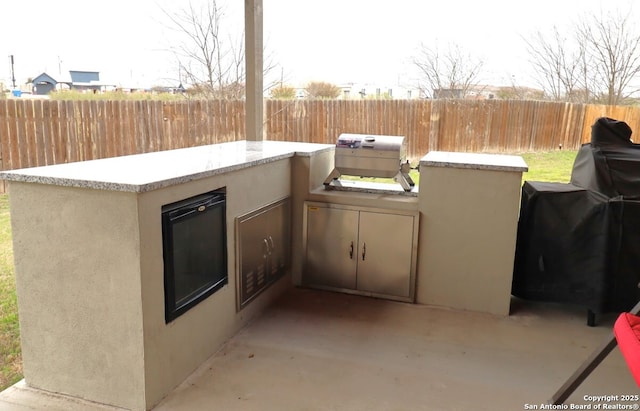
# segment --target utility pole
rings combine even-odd
[[[11,70],[12,82],[13,89],[17,88],[16,87],[15,79],[14,66],[14,56],[12,55],[10,55]]]

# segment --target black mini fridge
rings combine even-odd
[[[169,323],[205,299],[228,283],[226,227],[226,194],[221,189],[162,206],[162,226],[164,271],[165,323]]]

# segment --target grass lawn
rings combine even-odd
[[[9,214],[8,195],[0,195],[0,391],[18,381],[22,378],[21,356],[19,334],[19,329],[13,263],[13,255]],[[520,154],[525,160],[529,167],[529,172],[523,174],[523,180],[535,181],[568,182],[576,153],[576,151],[555,151],[553,152]],[[415,182],[419,185],[419,174],[413,169],[411,175]]]
[[[11,235],[11,228],[9,216],[8,195],[0,195],[0,390],[8,387],[22,378],[21,354],[19,335],[19,329],[13,265],[13,255]]]
[[[565,182],[569,182],[573,165],[577,151],[565,150],[556,150],[558,151],[546,152],[525,153],[520,154],[528,165],[529,169],[528,173],[523,173],[523,181]]]

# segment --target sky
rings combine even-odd
[[[265,49],[275,67],[270,73],[270,80],[280,80],[297,87],[312,81],[327,81],[336,84],[352,83],[375,84],[383,87],[408,86],[415,81],[415,69],[411,62],[421,44],[433,48],[454,44],[484,63],[480,82],[492,85],[533,85],[524,38],[529,38],[537,31],[547,31],[555,27],[568,27],[579,19],[618,9],[632,12],[640,23],[640,5],[632,9],[632,0],[540,0],[527,2],[510,0],[447,0],[441,1],[401,0],[263,0]],[[0,6],[0,62],[0,82],[11,85],[10,55],[14,57],[13,71],[18,85],[44,72],[55,78],[71,70],[100,71],[101,80],[124,86],[178,85],[178,59],[172,50],[179,43],[178,34],[166,15],[178,13],[190,4],[186,0],[22,0],[4,2]],[[217,0],[224,11],[223,30],[236,40],[242,35],[244,2],[240,0]],[[190,0],[196,6],[206,0]]]

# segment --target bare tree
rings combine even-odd
[[[272,88],[270,91],[271,98],[276,99],[287,100],[291,100],[296,98],[296,89],[288,85],[282,84]]]
[[[552,99],[586,103],[597,102],[612,105],[622,104],[633,93],[637,91],[631,87],[631,83],[640,73],[640,33],[633,27],[629,11],[625,14],[612,14],[583,17],[574,27],[571,35],[562,35],[555,26],[550,37],[538,31],[530,41],[526,40],[531,63],[535,69],[535,80]]]
[[[525,39],[530,57],[530,62],[534,69],[534,77],[539,86],[554,100],[563,100],[580,95],[576,92],[583,77],[585,70],[584,46],[583,42],[578,42],[577,47],[571,51],[572,44],[559,32],[558,27],[554,27],[549,37],[541,31],[536,32],[532,40]]]
[[[600,97],[603,103],[610,105],[622,104],[624,100],[638,90],[630,88],[632,80],[640,74],[640,34],[634,25],[629,12],[622,14],[618,12],[614,14],[610,13],[595,20],[583,21],[577,26],[577,37],[584,39],[587,50],[587,60],[589,64],[589,69],[596,80],[594,92]]]
[[[224,10],[219,5],[217,0],[207,0],[197,7],[190,2],[186,7],[173,14],[163,9],[162,10],[168,19],[167,27],[177,33],[178,41],[170,46],[177,59],[180,70],[180,82],[185,81],[190,85],[193,93],[210,98],[231,99],[238,99],[243,97],[245,92],[244,86],[246,77],[245,63],[244,33],[231,33],[223,30]],[[264,73],[269,72],[274,66],[269,55],[266,55],[264,63]]]
[[[443,53],[438,47],[430,48],[421,43],[416,56],[412,57],[412,63],[419,71],[419,88],[424,95],[434,98],[443,97],[455,97],[464,98],[469,96],[471,89],[478,87],[478,80],[483,64],[482,60],[473,57],[465,52],[457,44],[450,44]]]
[[[306,85],[305,89],[309,98],[316,99],[334,99],[340,96],[342,90],[337,86],[331,83],[325,82],[318,82],[312,81]]]
[[[213,0],[196,9],[190,1],[187,7],[174,14],[162,9],[169,20],[168,28],[176,32],[180,41],[170,47],[178,59],[181,79],[180,83],[185,80],[192,85],[197,87],[199,91],[212,95],[222,87],[224,76],[227,70],[222,68],[222,54],[220,34],[220,21],[222,13],[215,0]]]

